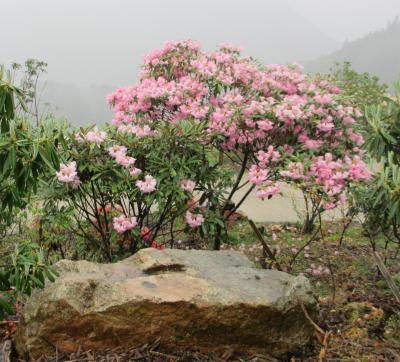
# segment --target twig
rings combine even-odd
[[[340,238],[339,239],[338,245],[341,246],[343,242],[345,234],[347,230],[351,224],[353,220],[353,219],[348,216],[346,216],[346,219],[344,224],[343,227]]]
[[[332,294],[331,303],[333,304],[335,300],[336,294],[336,285],[334,273],[332,266],[332,265],[329,259],[328,260],[328,266],[330,273],[332,281]]]
[[[278,270],[282,270],[282,269],[279,263],[276,259],[274,254],[273,254],[271,250],[265,241],[261,233],[255,224],[251,219],[248,219],[248,221],[250,225],[260,241],[264,249],[268,255],[271,260],[275,263],[276,267]]]
[[[306,318],[317,331],[322,334],[323,334],[327,333],[313,321],[305,307],[301,300],[298,298],[297,294],[295,294],[298,302],[299,303],[302,310]]]
[[[295,295],[297,300],[306,318],[311,324],[314,328],[315,329],[317,338],[322,347],[319,354],[319,361],[322,362],[326,360],[329,342],[331,334],[331,331],[325,331],[314,322],[307,311],[304,305],[296,293]]]
[[[310,244],[314,241],[317,235],[321,229],[321,223],[319,223],[318,229],[317,229],[306,243],[296,252],[292,258],[289,263],[290,266],[292,266],[299,254]]]
[[[398,304],[399,303],[400,305],[400,290],[399,288],[394,281],[383,262],[379,254],[375,251],[373,253],[377,266],[385,280],[392,292]]]
[[[178,358],[176,356],[170,355],[163,353],[151,350],[150,352],[149,350],[149,354],[160,357],[166,358],[168,362],[169,361],[176,361]]]

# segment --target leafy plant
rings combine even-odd
[[[210,145],[198,142],[203,136],[204,128],[191,122],[183,122],[178,126],[173,126],[167,123],[160,124],[155,137],[136,137],[130,134],[122,134],[111,127],[102,132],[96,128],[81,129],[71,134],[63,144],[62,155],[65,161],[60,167],[56,177],[50,178],[41,190],[47,210],[67,205],[72,212],[75,222],[74,231],[86,241],[86,251],[92,258],[110,261],[133,253],[143,247],[152,246],[162,248],[166,245],[173,245],[178,234],[184,231],[194,234],[199,233],[204,237],[209,237],[215,233],[216,225],[221,222],[218,215],[215,211],[230,182],[230,173],[221,167],[212,155]],[[200,223],[196,224],[197,217]],[[189,219],[189,223],[183,222]]]
[[[392,97],[386,97],[383,103],[378,105],[373,105],[367,108],[366,117],[368,124],[368,129],[365,147],[371,157],[374,161],[378,170],[374,180],[369,184],[367,188],[359,188],[355,194],[355,207],[360,209],[365,216],[364,226],[369,234],[373,237],[382,232],[388,242],[392,241],[400,245],[400,159],[399,155],[400,147],[400,82],[395,85],[396,94]]]
[[[10,71],[5,69],[4,66],[0,65],[0,132],[3,133],[9,131],[9,121],[15,118],[15,97],[20,102],[21,106],[24,106],[23,99],[23,92],[18,88],[13,85],[12,80],[12,76]]]
[[[59,143],[63,136],[63,127],[59,123],[50,121],[35,128],[32,127],[28,121],[21,120],[7,119],[8,131],[0,133],[0,222],[6,225],[11,223],[14,209],[25,207],[32,194],[37,192],[39,178],[49,171],[58,167],[59,163],[59,157],[57,149]]]
[[[37,128],[33,128],[28,120],[16,119],[16,103],[25,108],[23,91],[12,85],[11,73],[0,67],[0,199],[0,226],[5,228],[11,224],[16,211],[25,207],[32,194],[36,193],[38,187],[39,177],[46,173],[51,168],[58,167],[58,160],[57,145],[62,136],[62,131],[53,124],[42,125]],[[0,268],[0,291],[3,295],[0,299],[0,317],[4,317],[4,312],[12,313],[11,305],[7,299],[24,294],[30,295],[34,287],[44,288],[45,278],[54,280],[55,273],[45,264],[42,251],[37,245],[30,243],[24,243],[15,247],[14,253],[6,255],[3,259],[4,263]]]
[[[366,72],[360,73],[353,69],[350,62],[345,62],[341,63],[337,62],[331,70],[329,78],[338,85],[341,90],[341,95],[351,101],[351,103],[364,111],[365,108],[374,105],[380,105],[384,100],[388,93],[388,89],[387,85],[381,83],[377,76],[373,76]]]
[[[47,266],[44,257],[43,251],[36,243],[25,243],[15,246],[14,252],[2,258],[2,264],[0,268],[0,291],[2,295],[0,298],[0,318],[3,318],[5,312],[13,314],[12,302],[18,297],[22,295],[31,295],[33,288],[43,288],[46,280],[54,281],[57,274],[51,267]]]

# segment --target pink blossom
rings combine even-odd
[[[322,94],[318,94],[314,96],[314,100],[318,103],[325,105],[326,104],[330,104],[333,100],[331,95],[327,94],[321,95]]]
[[[320,276],[322,273],[322,269],[318,268],[316,269],[312,269],[312,275],[315,276]]]
[[[347,133],[351,141],[352,141],[358,146],[360,146],[364,144],[364,138],[359,134],[353,131],[353,129],[349,128],[351,129],[348,129]]]
[[[323,208],[326,210],[330,210],[335,208],[336,207],[335,203],[331,202],[326,202],[328,203],[323,204]]]
[[[72,186],[77,187],[78,187],[80,183],[79,179],[77,175],[76,166],[76,161],[72,161],[67,164],[61,164],[60,166],[60,170],[56,172],[56,175],[59,181],[63,183],[72,184]]]
[[[122,155],[126,155],[127,149],[125,146],[115,145],[114,145],[109,148],[108,147],[108,151],[111,156],[115,158],[118,156]]]
[[[273,123],[269,120],[260,120],[262,121],[258,121],[257,124],[260,129],[264,131],[268,131],[272,129],[273,129]]]
[[[229,43],[222,43],[217,46],[223,51],[227,51],[229,52],[240,53],[242,51],[242,47],[238,47],[233,45]]]
[[[187,224],[192,228],[195,228],[201,226],[204,222],[205,220],[203,215],[201,214],[196,214],[192,213],[189,211],[187,211],[185,215],[185,219]]]
[[[285,144],[283,148],[284,148],[285,153],[289,154],[289,155],[293,154],[294,150],[294,148],[292,146]]]
[[[264,187],[260,187],[256,189],[256,197],[260,198],[261,199],[265,199],[265,198],[273,196],[280,193],[280,186],[277,184],[273,185],[272,185]]]
[[[135,163],[136,159],[134,158],[121,153],[120,153],[116,155],[115,160],[118,164],[125,167],[129,167]]]
[[[290,178],[294,180],[296,180],[300,179],[304,177],[304,167],[302,163],[298,162],[294,163],[293,162],[288,165],[288,167],[290,169],[286,170],[280,171],[280,174],[285,177]]]
[[[249,181],[254,184],[256,185],[260,185],[265,181],[267,180],[268,174],[268,170],[264,169],[262,169],[258,166],[256,165],[252,165],[249,171]]]
[[[134,177],[135,177],[142,173],[142,170],[138,168],[134,168],[130,169],[130,175]]]
[[[96,125],[95,127],[86,134],[85,139],[89,142],[95,143],[99,146],[102,142],[103,143],[107,136],[107,133],[103,131],[100,131]]]
[[[84,142],[85,138],[84,140],[84,137],[80,131],[78,131],[74,133],[75,139],[75,140],[79,142],[79,143]]]
[[[347,125],[350,125],[355,123],[356,122],[355,119],[349,116],[345,116],[347,117],[343,117],[343,123]]]
[[[196,183],[193,181],[188,179],[184,179],[180,181],[180,187],[184,190],[190,192],[191,194],[196,186]]]
[[[133,228],[137,225],[137,218],[135,217],[126,217],[125,215],[121,215],[113,218],[113,228],[119,233],[123,233]]]
[[[323,141],[317,140],[313,140],[309,139],[305,141],[305,147],[311,150],[319,149],[323,144]]]
[[[366,164],[361,160],[359,156],[355,156],[352,160],[348,157],[345,158],[346,163],[349,169],[349,178],[354,181],[362,180],[364,179],[368,179],[371,177],[371,173],[367,168]]]
[[[156,184],[157,182],[155,178],[150,175],[146,175],[143,182],[142,180],[136,180],[136,186],[144,193],[149,193],[153,192],[156,188]]]
[[[163,244],[158,243],[157,241],[153,240],[151,244],[151,247],[156,249],[163,250],[165,249],[165,245]]]
[[[332,121],[328,120],[323,120],[325,121],[320,122],[317,126],[318,129],[323,132],[328,132],[332,131],[335,126],[334,125]]]
[[[141,229],[140,233],[142,238],[146,241],[151,241],[153,237],[152,236],[151,230],[148,227],[144,226]]]
[[[280,154],[277,150],[276,152],[274,148],[271,144],[267,149],[267,152],[266,152],[262,150],[258,151],[257,156],[257,158],[259,162],[261,167],[264,168],[271,162],[275,162],[280,158]]]
[[[346,201],[346,195],[343,193],[342,192],[339,196],[339,202],[341,205],[345,205]]]
[[[138,137],[140,137],[151,136],[155,134],[155,131],[154,131],[147,125],[140,126],[138,125],[132,127],[131,132],[137,136]]]

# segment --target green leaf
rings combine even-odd
[[[6,300],[1,297],[0,298],[0,319],[4,319],[5,315],[5,313],[9,313],[7,314],[12,315],[14,314],[14,311],[12,305]]]

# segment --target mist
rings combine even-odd
[[[47,74],[44,79],[49,83],[44,96],[54,107],[60,115],[68,115],[75,123],[85,118],[95,122],[100,117],[105,119],[109,117],[104,100],[105,94],[115,87],[135,83],[140,67],[142,55],[161,45],[166,41],[192,38],[201,42],[206,49],[213,49],[218,43],[228,42],[244,47],[244,54],[250,54],[265,63],[307,62],[339,50],[345,41],[355,40],[370,32],[384,28],[400,11],[400,2],[393,0],[380,1],[376,0],[324,0],[247,1],[207,0],[200,1],[162,0],[132,1],[124,0],[105,1],[50,0],[15,0],[2,3],[0,29],[3,35],[0,51],[0,63],[21,62],[30,57],[48,62]],[[65,84],[69,90],[65,95],[56,89]],[[100,86],[94,91],[93,85]]]

